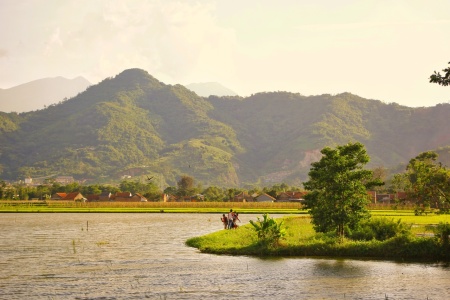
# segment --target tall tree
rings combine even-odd
[[[186,175],[183,175],[177,183],[178,188],[177,193],[180,196],[190,196],[192,195],[194,190],[195,190],[194,185],[194,178],[191,177]]]
[[[441,75],[440,72],[438,72],[434,71],[434,72],[430,77],[430,83],[436,83],[443,86],[447,86],[450,85],[450,66],[449,68],[443,69],[444,75]]]
[[[319,232],[326,232],[335,231],[342,239],[345,227],[354,228],[360,223],[359,222],[370,217],[370,215],[367,209],[368,200],[367,189],[373,186],[382,184],[378,179],[374,179],[372,172],[363,168],[369,161],[369,157],[366,152],[364,145],[359,142],[338,146],[334,149],[327,147],[321,150],[323,157],[317,162],[312,163],[312,167],[309,173],[309,181],[305,182],[303,187],[310,192],[305,197],[306,205],[310,210],[315,230]]]
[[[408,197],[416,201],[416,214],[418,214],[427,207],[433,206],[442,210],[448,210],[450,202],[450,170],[437,161],[438,154],[432,151],[428,151],[420,154],[415,158],[410,160],[406,170],[407,177],[409,180],[409,187],[407,191]]]

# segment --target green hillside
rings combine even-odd
[[[259,93],[246,98],[236,96],[203,98],[180,85],[165,85],[141,69],[130,69],[89,88],[78,96],[42,110],[19,114],[11,113],[0,113],[0,179],[9,180],[55,175],[69,175],[88,182],[108,182],[120,180],[124,176],[156,175],[162,184],[174,185],[180,176],[186,174],[207,185],[229,186],[252,182],[297,182],[305,180],[311,162],[319,159],[322,146],[358,141],[365,144],[374,166],[394,167],[406,162],[420,152],[450,145],[450,104],[443,104],[426,108],[412,108],[365,99],[348,93],[336,95],[305,96],[284,92]]]

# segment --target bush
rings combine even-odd
[[[250,223],[254,228],[257,233],[258,239],[260,243],[265,245],[274,247],[278,246],[280,238],[283,238],[286,232],[285,228],[283,228],[283,220],[278,223],[272,218],[269,218],[269,214],[263,214],[263,221],[258,217],[256,222],[251,220],[250,219]]]
[[[407,224],[402,223],[400,219],[396,221],[394,219],[382,218],[376,218],[366,221],[362,222],[358,228],[352,232],[349,232],[348,236],[354,240],[370,240],[375,239],[381,241],[383,241],[399,235],[407,235],[411,234],[411,226]]]
[[[441,245],[445,248],[448,248],[450,243],[449,239],[450,231],[450,224],[448,223],[446,223],[440,222],[434,229],[435,236],[439,241]]]

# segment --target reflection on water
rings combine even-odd
[[[447,266],[436,264],[402,263],[378,261],[302,258],[267,259],[203,254],[184,245],[185,239],[222,229],[219,214],[0,214],[0,299],[7,299],[176,299],[430,299],[450,299],[450,270]],[[243,224],[258,216],[241,214],[241,220]]]

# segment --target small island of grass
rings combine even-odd
[[[434,261],[450,261],[450,249],[447,241],[435,237],[431,226],[420,224],[414,226],[384,217],[374,217],[373,219],[377,224],[384,223],[384,228],[391,227],[397,225],[398,232],[394,236],[381,240],[375,239],[363,240],[368,237],[356,232],[350,237],[340,238],[337,234],[315,232],[311,223],[311,218],[307,216],[291,216],[276,220],[279,224],[282,220],[285,232],[283,237],[275,244],[263,242],[258,237],[257,233],[250,223],[233,230],[223,230],[202,236],[188,239],[186,245],[197,248],[202,252],[216,254],[285,257],[336,257],[401,260]]]

